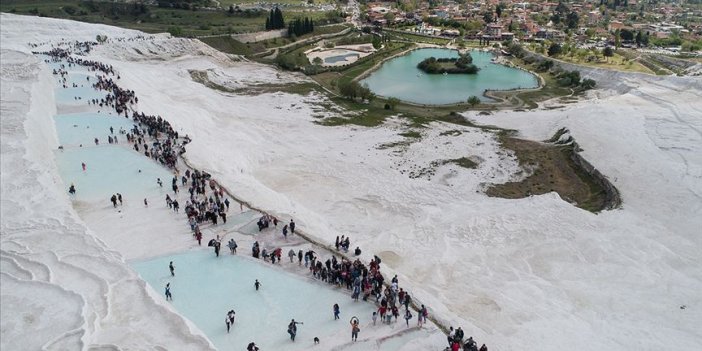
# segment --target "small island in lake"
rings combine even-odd
[[[467,52],[466,54],[458,54],[461,56],[457,58],[440,58],[430,57],[420,62],[416,67],[428,74],[475,74],[479,71],[478,67],[472,64],[472,56]]]

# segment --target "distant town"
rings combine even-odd
[[[673,1],[667,2],[631,0],[595,0],[564,2],[502,0],[494,0],[475,2],[447,1],[426,1],[406,0],[395,2],[369,2],[364,5],[361,19],[366,25],[400,30],[422,35],[489,42],[514,40],[537,43],[550,42],[574,45],[579,48],[604,47],[609,46],[616,48],[653,48],[676,53],[683,52],[692,53],[702,50],[702,10],[699,1]]]

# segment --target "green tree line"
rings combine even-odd
[[[306,17],[303,19],[299,19],[301,18],[296,19],[289,24],[288,29],[288,35],[291,36],[294,34],[296,36],[300,36],[314,31],[314,21]]]
[[[282,29],[285,28],[285,23],[283,15],[281,10],[277,6],[275,9],[271,9],[268,17],[266,20],[265,29],[268,30]]]

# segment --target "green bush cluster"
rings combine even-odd
[[[479,71],[478,67],[472,64],[472,58],[469,53],[461,56],[458,58],[440,58],[430,57],[420,62],[416,67],[429,74],[475,74]],[[449,63],[453,63],[453,67],[450,66]]]
[[[339,89],[341,95],[353,101],[358,97],[362,100],[372,100],[375,96],[366,84],[362,85],[355,81],[351,81],[349,82],[340,84]]]

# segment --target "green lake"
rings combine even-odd
[[[401,100],[416,103],[438,105],[465,102],[469,96],[476,96],[485,101],[492,100],[483,96],[484,90],[505,90],[531,88],[538,87],[538,78],[527,71],[498,64],[492,62],[493,54],[475,50],[470,52],[473,59],[473,63],[481,69],[476,75],[462,74],[427,74],[417,68],[417,64],[428,57],[444,58],[459,57],[456,50],[436,48],[426,48],[412,51],[405,55],[394,58],[382,64],[380,68],[362,80],[360,84],[367,84],[375,94],[386,97],[395,97]]]

